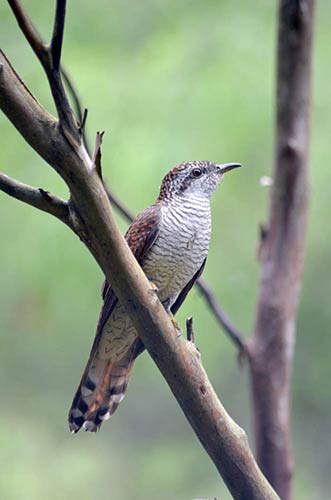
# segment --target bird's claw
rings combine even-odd
[[[158,293],[159,290],[157,286],[153,281],[149,281],[149,283],[151,287],[151,291],[157,293]]]

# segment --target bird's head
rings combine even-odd
[[[160,190],[159,200],[170,199],[175,196],[197,196],[209,199],[223,178],[225,173],[242,165],[237,163],[221,164],[215,164],[209,161],[193,161],[182,163],[173,168],[163,179]]]

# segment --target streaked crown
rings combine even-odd
[[[240,164],[234,163],[219,165],[209,161],[192,161],[179,164],[172,169],[164,178],[161,185],[158,201],[168,200],[177,196],[190,195],[200,196],[206,198],[210,198],[222,179],[225,172],[241,166]]]

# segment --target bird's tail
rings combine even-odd
[[[69,425],[71,433],[77,433],[82,426],[86,431],[96,432],[104,420],[109,419],[125,396],[126,391],[134,362],[138,355],[143,349],[141,342],[138,337],[121,359],[102,359],[97,355],[96,346],[93,346],[90,357],[75,395],[69,414]]]

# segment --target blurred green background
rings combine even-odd
[[[169,168],[183,160],[208,159],[220,162],[240,161],[247,167],[228,176],[213,200],[213,237],[205,277],[227,312],[247,335],[252,328],[259,270],[255,255],[258,226],[266,217],[268,190],[258,184],[261,176],[270,174],[273,152],[274,80],[277,2],[219,0],[203,2],[164,0],[69,2],[63,59],[89,112],[87,128],[91,143],[97,130],[106,130],[103,151],[103,168],[108,184],[136,214],[155,199],[160,181]],[[160,499],[231,498],[192,432],[156,367],[145,353],[137,362],[127,396],[115,416],[95,435],[81,433],[72,437],[67,428],[67,412],[91,346],[100,305],[101,272],[82,244],[58,221],[0,193],[0,390],[2,406],[0,414],[0,498],[5,500],[116,499]],[[293,386],[293,426],[296,467],[294,498],[298,500],[330,499],[331,478],[330,429],[330,348],[330,226],[326,215],[331,211],[329,162],[330,142],[330,29],[331,3],[321,0],[317,14],[314,72],[314,95],[312,160],[312,198],[305,273],[299,315]],[[248,431],[252,443],[247,370],[238,370],[235,350],[213,318],[195,289],[178,316],[181,323],[194,312],[196,337],[205,366],[220,397],[231,415]],[[23,141],[4,116],[0,114],[0,170],[30,184],[67,196],[64,184]],[[0,2],[0,44],[28,86],[48,109],[54,112],[44,75],[19,31],[6,2]],[[54,2],[30,0],[24,3],[45,38],[50,34]],[[123,231],[128,223],[119,217]]]

